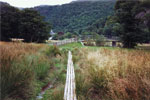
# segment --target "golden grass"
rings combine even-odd
[[[48,83],[50,83],[54,86],[53,89],[49,89],[44,96],[43,100],[62,100],[63,98],[63,90],[65,90],[61,87],[64,87],[65,81],[67,57],[67,53],[64,49],[64,51],[60,51],[58,47],[54,46],[49,46],[44,44],[24,43],[1,42],[0,42],[0,58],[1,84],[1,92],[2,90],[1,96],[2,100],[35,100],[37,95],[41,92],[42,88],[43,87],[47,86]]]
[[[90,83],[90,87],[88,91],[88,95],[90,95],[91,100],[108,100],[106,99],[113,100],[150,100],[150,94],[149,96],[150,90],[150,53],[141,50],[137,50],[117,49],[103,49],[105,48],[94,51],[93,51],[86,49],[81,50],[80,53],[82,59],[79,61],[78,66],[80,66],[81,70],[81,75],[85,75],[85,83]]]
[[[0,54],[1,52],[0,57],[1,61],[2,59],[5,60],[21,60],[21,57],[23,57],[27,54],[33,54],[35,53],[40,49],[45,47],[45,45],[41,44],[35,44],[29,43],[31,44],[25,43],[19,43],[5,42],[0,42]]]
[[[35,96],[35,87],[33,86],[35,81],[36,77],[42,77],[46,75],[48,73],[46,73],[49,68],[49,64],[45,57],[41,57],[43,56],[39,54],[40,53],[38,52],[48,47],[42,44],[34,44],[20,43],[4,42],[0,42],[0,62],[1,80],[1,88],[2,92],[1,96],[2,100],[6,100],[12,98],[15,100],[29,100],[29,98],[31,98]]]

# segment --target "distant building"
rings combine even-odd
[[[60,36],[64,35],[64,32],[58,32],[58,35],[62,35]]]
[[[50,36],[51,35],[57,34],[53,32],[53,31],[52,29],[50,32]]]
[[[120,47],[121,47],[122,44],[120,40],[114,39],[107,39],[103,42],[105,42],[105,46]]]
[[[53,35],[57,34],[52,31],[54,30],[51,30],[50,32],[51,38],[50,36],[48,40],[52,40],[53,39]]]

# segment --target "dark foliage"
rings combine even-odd
[[[0,2],[1,10],[1,22],[0,20],[1,28],[1,40],[5,41],[9,41],[9,38],[14,38],[14,37],[18,38],[19,37],[18,32],[19,34],[18,30],[19,30],[18,28],[19,24],[19,20],[18,20],[20,17],[20,13],[19,15],[20,11],[18,9],[11,6],[9,4]]]
[[[48,39],[49,35],[50,29],[51,28],[48,23],[43,21],[44,19],[44,17],[40,16],[40,15],[37,11],[30,9],[24,9],[21,13],[22,17],[21,18],[21,25],[20,27],[22,35],[22,38],[24,38],[26,42],[44,42],[44,40]]]
[[[121,38],[123,42],[124,47],[131,48],[133,48],[137,43],[141,43],[144,42],[145,36],[144,32],[141,27],[140,24],[140,19],[136,19],[137,11],[141,9],[142,8],[138,8],[138,7],[141,3],[141,1],[137,0],[119,0],[116,2],[115,9],[115,10],[117,18],[117,22],[122,26],[122,30],[119,34],[119,35]]]
[[[50,23],[45,22],[43,17],[36,11],[32,9],[28,9],[20,10],[14,7],[13,7],[6,3],[1,2],[1,22],[0,20],[1,26],[1,40],[4,41],[10,41],[11,38],[23,38],[25,42],[44,42],[47,38],[48,40],[50,30],[51,28],[49,24]]]
[[[46,17],[46,21],[51,22],[52,22],[54,31],[57,32],[76,32],[81,33],[82,31],[83,30],[89,26],[90,26],[98,20],[96,19],[105,18],[109,15],[112,15],[113,13],[113,9],[115,2],[114,0],[112,1],[88,1],[80,2],[80,1],[62,5],[60,6],[41,6],[33,8],[40,12],[40,14]]]

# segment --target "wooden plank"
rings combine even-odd
[[[75,86],[75,76],[73,63],[72,59],[72,55],[70,51],[69,50],[68,57],[67,72],[66,78],[66,82],[64,92],[64,100],[78,100],[76,99]]]

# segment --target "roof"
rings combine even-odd
[[[122,40],[118,37],[113,37],[109,38],[106,38],[105,41],[110,42],[114,42],[112,41],[116,42],[120,42]]]

